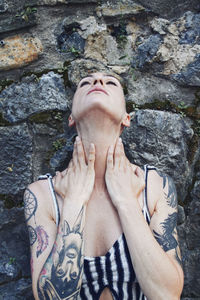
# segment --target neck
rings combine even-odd
[[[101,116],[100,118],[98,111],[98,116],[94,114],[86,118],[77,124],[76,123],[78,134],[82,141],[86,157],[86,162],[88,157],[90,144],[93,143],[95,146],[95,189],[100,189],[105,188],[105,177],[106,165],[108,149],[111,145],[115,145],[119,137],[121,129],[121,124],[117,124],[106,116],[105,117]]]

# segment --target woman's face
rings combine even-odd
[[[121,119],[125,112],[126,112],[125,107],[125,102],[123,90],[121,85],[119,81],[113,76],[101,73],[93,73],[84,78],[80,81],[76,91],[73,99],[72,112],[72,116],[75,122],[80,121],[89,112],[95,109],[99,109],[103,111],[114,118]]]

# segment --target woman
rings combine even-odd
[[[183,284],[183,273],[181,268],[176,226],[177,208],[176,191],[172,181],[169,177],[158,173],[154,168],[146,166],[144,171],[135,165],[130,163],[125,155],[122,142],[119,137],[122,132],[123,128],[130,125],[130,117],[126,112],[123,91],[119,81],[113,76],[100,73],[94,73],[81,80],[74,95],[72,113],[69,118],[69,126],[76,126],[78,134],[74,146],[73,157],[67,169],[62,172],[57,172],[52,181],[50,175],[42,176],[40,181],[35,182],[28,187],[24,195],[25,213],[30,234],[33,292],[36,299],[98,299],[103,300],[120,299],[146,299],[150,300],[165,299],[169,300],[180,299]],[[30,213],[30,202],[33,208]]]

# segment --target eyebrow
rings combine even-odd
[[[111,77],[117,80],[118,81],[119,81],[116,77],[110,74],[104,74],[103,72],[103,76],[110,77]],[[89,74],[85,77],[81,79],[83,79],[89,77],[95,77],[91,74]]]

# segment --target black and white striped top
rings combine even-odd
[[[84,261],[84,271],[82,281],[82,286],[78,300],[98,300],[105,287],[109,288],[112,294],[114,300],[145,300],[146,298],[142,292],[136,277],[132,264],[126,240],[125,236],[123,233],[105,255],[96,257],[89,257],[85,256]],[[146,221],[150,224],[150,216],[147,203],[147,184],[148,170],[155,170],[155,168],[147,165],[144,166],[145,176],[145,184],[143,208],[143,214]],[[58,227],[60,215],[55,193],[53,188],[52,177],[49,173],[44,176],[42,176],[38,179],[48,178],[50,188],[55,207],[56,217],[56,223]]]

